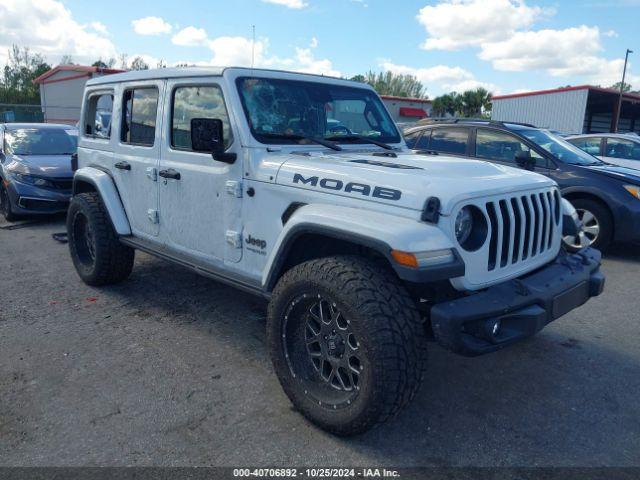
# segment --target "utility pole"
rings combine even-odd
[[[251,63],[251,67],[253,70],[254,66],[255,44],[255,25],[252,25],[252,46]],[[625,70],[626,68],[626,62],[625,64]]]
[[[622,102],[625,83],[626,72],[628,59],[629,54],[634,52],[628,48],[626,51],[622,79],[620,86],[617,107],[615,114],[616,115],[615,120],[613,127],[613,133],[618,133],[618,127],[621,114]]]

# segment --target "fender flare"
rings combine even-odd
[[[418,220],[380,212],[365,211],[356,208],[322,204],[324,205],[305,205],[297,209],[284,226],[267,260],[262,282],[266,291],[272,291],[281,273],[290,250],[301,235],[308,234],[315,234],[346,241],[369,248],[381,254],[390,264],[401,279],[415,283],[421,283],[455,277],[464,275],[464,263],[451,242],[441,230],[435,226],[423,223]],[[451,249],[455,257],[453,263],[427,269],[414,269],[397,264],[391,256],[392,249],[411,252]]]
[[[73,195],[77,194],[81,183],[91,184],[100,196],[109,216],[114,229],[119,236],[126,236],[131,235],[131,228],[123,205],[116,186],[111,176],[106,172],[100,169],[92,167],[84,167],[77,170],[74,175],[73,184]]]

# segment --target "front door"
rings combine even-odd
[[[195,258],[205,263],[240,262],[242,251],[241,195],[242,165],[241,156],[232,164],[215,161],[209,153],[193,152],[191,141],[191,119],[196,118],[216,118],[222,120],[224,127],[224,141],[228,151],[234,151],[239,142],[234,141],[226,106],[223,86],[210,80],[194,79],[181,79],[168,81],[165,109],[168,114],[159,169],[159,200],[161,239],[171,249]]]
[[[159,233],[158,216],[158,187],[156,174],[161,152],[162,126],[162,104],[165,82],[156,80],[123,85],[116,94],[114,113],[120,121],[111,123],[118,126],[113,133],[116,137],[113,175],[132,229],[132,233],[136,236],[153,240]]]
[[[531,157],[535,162],[535,171],[545,175],[549,174],[550,168],[548,160],[527,145],[515,136],[506,132],[492,129],[478,128],[476,132],[475,145],[475,156],[479,158],[512,167],[520,167],[516,161],[516,154],[521,151],[530,152]]]

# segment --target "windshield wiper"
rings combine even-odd
[[[334,142],[327,140],[314,137],[310,137],[302,135],[281,133],[260,133],[259,135],[264,137],[276,139],[298,140],[299,141],[304,140],[315,143],[319,144],[337,151],[341,151],[343,149]]]
[[[345,140],[350,141],[361,140],[381,147],[388,150],[393,150],[393,147],[388,144],[371,138],[363,135],[353,134],[347,135],[337,135],[326,137],[324,139],[336,141]]]

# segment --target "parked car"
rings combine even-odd
[[[603,292],[604,278],[599,271],[600,253],[590,247],[573,256],[561,250],[564,206],[555,182],[535,173],[452,157],[417,156],[407,150],[398,130],[378,95],[370,86],[346,80],[289,72],[241,68],[181,68],[122,73],[92,79],[86,82],[73,195],[67,218],[70,254],[81,280],[95,286],[123,282],[132,270],[136,248],[268,299],[267,342],[276,375],[296,409],[322,428],[340,435],[357,434],[396,415],[415,396],[426,370],[426,328],[445,348],[462,355],[479,355],[497,350],[536,333],[545,325]],[[114,109],[108,138],[95,130],[95,108],[105,94],[113,98]],[[514,231],[501,209],[505,203],[519,205],[532,226]]]
[[[47,214],[66,211],[71,195],[73,174],[71,159],[77,148],[77,130],[67,125],[30,123],[13,123],[0,125],[0,177],[2,182],[0,186],[0,211],[6,219],[10,221],[21,215]]]
[[[597,134],[592,134],[576,135],[567,137],[567,141],[588,153],[595,156],[609,163],[625,167],[636,169],[640,169],[640,136],[633,134],[624,134],[601,133]]]
[[[583,224],[583,228],[579,235],[569,235],[564,238],[565,244],[570,249],[577,250],[586,246],[592,246],[605,251],[613,241],[626,242],[636,242],[640,240],[640,171],[608,164],[585,152],[560,137],[531,125],[502,122],[455,119],[433,125],[419,127],[406,132],[405,136],[408,146],[417,152],[444,153],[461,157],[488,161],[500,165],[525,167],[550,177],[558,183],[564,197],[574,205]]]

